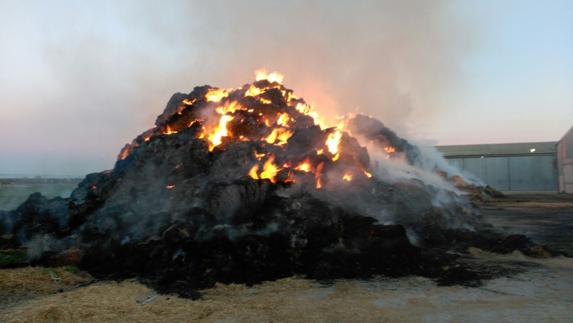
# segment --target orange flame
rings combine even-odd
[[[276,181],[276,176],[280,169],[280,168],[273,163],[274,161],[274,156],[271,155],[267,161],[265,163],[263,167],[263,171],[259,175],[261,179],[268,179],[273,183],[277,182]]]
[[[270,144],[272,144],[283,145],[287,143],[289,138],[294,134],[290,131],[283,128],[274,128],[270,135],[265,138],[265,141]]]
[[[224,98],[228,96],[228,92],[224,89],[209,89],[205,96],[205,99],[210,102],[219,102]]]
[[[227,129],[227,125],[232,119],[233,121],[233,117],[229,115],[222,115],[219,121],[219,123],[214,132],[209,134],[208,137],[209,142],[210,140],[209,151],[213,151],[214,148],[222,143],[222,138],[228,136],[229,133]]]
[[[325,143],[329,152],[333,155],[334,155],[332,159],[333,161],[337,161],[339,159],[340,155],[339,147],[343,134],[344,122],[340,122],[334,131],[329,134]]]
[[[304,160],[304,161],[295,167],[295,170],[297,170],[305,172],[311,172],[312,168],[312,164],[308,160]]]
[[[295,109],[299,112],[312,118],[314,122],[314,124],[319,126],[322,129],[326,127],[325,124],[320,118],[319,114],[315,111],[314,112],[311,106],[304,103],[299,102],[295,107]]]
[[[258,172],[258,165],[254,165],[250,170],[248,174],[251,178],[255,179],[259,179]]]
[[[259,88],[253,85],[250,85],[247,91],[246,90],[245,96],[257,96],[264,92]]]
[[[163,132],[163,134],[164,134],[168,135],[175,134],[178,132],[176,131],[172,129],[171,129],[169,125],[168,124]]]
[[[256,81],[265,80],[266,80],[272,83],[277,83],[281,84],[284,78],[284,77],[281,73],[275,72],[267,73],[267,72],[263,70],[259,70],[257,71],[256,72]]]
[[[181,102],[186,105],[193,105],[196,101],[196,99],[194,98],[190,100],[191,99],[186,98],[181,101]]]
[[[288,123],[290,119],[290,118],[289,114],[285,112],[285,113],[280,114],[280,115],[277,121],[277,124],[281,126],[288,127]]]
[[[272,183],[276,183],[276,177],[281,168],[274,164],[274,157],[272,154],[263,165],[263,169],[259,174],[258,172],[259,168],[258,165],[253,166],[250,170],[248,175],[254,179],[269,179]]]
[[[255,180],[267,179],[274,183],[278,180],[276,175],[281,174],[280,179],[284,183],[293,182],[298,178],[303,179],[301,172],[313,174],[317,190],[323,188],[328,178],[323,170],[328,168],[329,163],[338,161],[344,152],[344,163],[339,163],[337,167],[348,166],[342,179],[349,182],[356,176],[372,178],[372,174],[366,170],[368,166],[362,164],[351,151],[342,151],[341,144],[344,136],[353,136],[344,129],[344,122],[339,123],[335,128],[327,128],[316,111],[302,100],[293,95],[292,91],[282,86],[283,76],[277,73],[268,73],[260,70],[256,76],[256,80],[266,80],[271,83],[263,82],[245,86],[238,89],[225,89],[211,88],[206,91],[203,99],[193,97],[181,100],[176,113],[183,116],[170,119],[174,122],[159,128],[155,128],[141,135],[145,142],[151,140],[153,136],[163,134],[168,135],[183,131],[183,121],[190,127],[198,128],[197,138],[207,140],[209,151],[222,144],[223,138],[236,136],[236,141],[260,141],[249,147],[257,146],[257,150],[264,149],[260,152],[253,150],[255,156],[259,162],[250,168],[248,175]],[[297,157],[296,162],[286,159],[281,155],[281,167],[275,164],[275,156],[265,150],[288,152],[284,147],[270,147],[264,144],[279,146],[287,145],[290,139],[301,123],[305,128],[306,121],[300,122],[301,114],[310,117],[326,137],[320,145],[309,151],[311,155]],[[264,93],[271,89],[277,89],[282,95],[282,100],[288,102],[285,107],[270,105],[276,100],[262,97]],[[125,159],[142,142],[138,141],[126,146],[120,153],[119,159]],[[397,150],[393,147],[388,146],[384,148],[388,159]],[[198,105],[197,112],[207,109],[210,114],[196,113],[190,105]],[[200,116],[209,116],[214,112],[218,119],[201,119]],[[256,97],[245,101],[238,97]],[[260,137],[262,130],[269,135]],[[166,188],[171,189],[175,185],[169,184]],[[255,100],[262,104],[251,104]],[[217,103],[207,105],[205,101]],[[354,161],[354,165],[348,164]],[[253,124],[254,128],[249,128]]]
[[[317,189],[321,189],[322,187],[322,172],[324,165],[324,164],[322,161],[317,167],[316,173],[315,178],[316,176],[316,187]]]

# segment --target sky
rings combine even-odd
[[[462,144],[540,141],[557,141],[573,124],[573,0],[530,1],[526,0],[344,1],[110,1],[18,1],[0,0],[0,174],[33,174],[78,176],[111,168],[121,147],[152,125],[174,92],[191,92],[194,86],[207,84],[224,87],[235,87],[253,80],[255,69],[276,70],[285,74],[285,84],[327,117],[359,112],[376,117],[405,137],[429,144]]]

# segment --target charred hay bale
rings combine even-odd
[[[33,193],[26,201],[15,210],[9,213],[12,220],[12,232],[21,243],[26,242],[36,235],[47,234],[51,234],[55,236],[62,236],[68,231],[69,215],[68,200],[57,197],[52,199],[48,199],[39,193]]]

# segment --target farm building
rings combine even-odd
[[[573,127],[559,141],[551,142],[541,142],[494,144],[460,145],[440,146],[436,147],[450,162],[461,169],[474,175],[496,189],[503,191],[556,191],[573,193]]]
[[[557,145],[557,156],[558,176],[560,191],[568,193],[573,193],[573,126],[562,138]]]

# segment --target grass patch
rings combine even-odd
[[[79,274],[80,272],[79,268],[78,268],[75,266],[65,266],[61,268],[66,272],[74,274]]]
[[[25,251],[24,250],[12,249],[7,249],[3,250],[0,250],[0,267],[6,267],[13,266],[21,264],[26,264],[27,262],[27,256]]]

